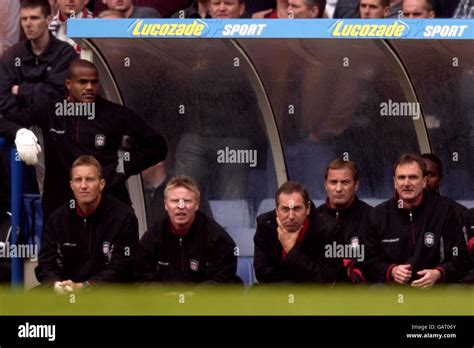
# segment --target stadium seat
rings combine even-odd
[[[214,219],[222,226],[227,229],[230,228],[247,228],[251,226],[251,221],[249,208],[247,200],[220,200],[218,201],[209,201],[210,206],[214,216]]]
[[[249,287],[253,284],[257,283],[257,282],[253,266],[253,257],[244,256],[244,257],[240,256],[239,258],[238,256],[237,274],[242,280],[244,284],[245,287]]]

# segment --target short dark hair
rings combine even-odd
[[[51,15],[51,7],[48,0],[21,0],[20,3],[20,9],[29,8],[33,8],[40,7],[41,11],[45,18]]]
[[[384,7],[389,7],[390,5],[390,0],[380,0],[380,4]]]
[[[352,172],[354,182],[358,182],[359,178],[358,169],[356,165],[353,161],[349,160],[346,161],[340,158],[338,158],[332,161],[331,161],[326,169],[325,176],[325,182],[327,179],[329,170],[337,170],[347,168]]]
[[[93,156],[89,155],[82,155],[75,160],[71,166],[70,173],[70,177],[72,180],[72,173],[73,169],[79,166],[93,166],[97,168],[99,179],[100,179],[104,178],[102,176],[103,172],[102,167],[98,160]]]
[[[422,177],[426,176],[426,165],[423,160],[419,155],[415,154],[403,154],[397,161],[394,165],[393,168],[393,175],[395,178],[395,173],[396,169],[399,165],[410,164],[408,163],[416,162],[419,166],[422,172]]]
[[[310,200],[308,192],[306,188],[302,185],[296,182],[292,181],[286,181],[285,183],[280,186],[275,195],[275,202],[276,206],[278,206],[279,196],[283,193],[287,194],[296,193],[300,193],[302,197],[305,204],[306,205]]]
[[[443,166],[441,160],[436,155],[429,153],[425,153],[421,155],[422,160],[423,159],[426,159],[431,161],[437,165],[439,177],[441,180],[443,176]]]
[[[308,8],[310,8],[314,6],[318,7],[318,18],[322,18],[324,14],[326,6],[326,0],[304,0],[304,2]]]
[[[95,70],[98,73],[97,67],[91,62],[84,59],[77,59],[73,61],[72,61],[68,68],[67,79],[71,80],[73,78],[74,74],[74,70],[77,68],[87,68]]]

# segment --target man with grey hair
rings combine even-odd
[[[233,240],[219,224],[199,211],[200,191],[195,181],[187,176],[178,176],[171,179],[166,186],[164,193],[164,204],[167,216],[156,223],[152,228],[147,231],[141,239],[137,255],[137,280],[145,282],[190,283],[230,283],[238,281],[236,277],[238,250]]]
[[[123,13],[125,18],[162,18],[161,14],[156,10],[152,8],[148,7],[135,6],[133,3],[133,0],[101,0],[110,10],[115,10]]]

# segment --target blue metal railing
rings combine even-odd
[[[4,138],[0,138],[0,150],[8,150],[10,154],[11,182],[11,197],[12,229],[10,246],[13,246],[17,244],[20,233],[22,200],[22,175],[23,165],[19,158],[15,146],[8,144]],[[23,280],[23,266],[21,258],[17,256],[11,258],[11,273],[12,287],[16,288],[22,286]]]

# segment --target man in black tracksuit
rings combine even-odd
[[[426,182],[426,168],[422,159],[416,155],[403,155],[394,166],[394,182],[396,190],[396,197],[385,202],[373,209],[369,216],[369,227],[364,238],[367,254],[363,268],[368,280],[378,282],[395,282],[401,284],[411,283],[413,287],[429,288],[437,282],[458,282],[464,275],[468,266],[468,259],[467,248],[461,225],[451,204],[445,199],[425,190]]]
[[[286,182],[278,190],[276,196],[276,209],[270,212],[264,213],[257,217],[257,229],[254,238],[255,249],[254,258],[254,264],[257,280],[261,283],[293,282],[302,283],[332,283],[336,281],[340,274],[344,271],[342,258],[338,258],[334,255],[328,254],[328,248],[332,248],[335,243],[341,243],[335,221],[329,216],[319,214],[310,200],[306,189],[300,184],[293,182]]]
[[[363,246],[362,235],[367,227],[368,217],[372,207],[359,199],[356,194],[359,186],[358,168],[353,161],[345,161],[339,158],[334,160],[328,165],[325,175],[325,189],[327,193],[327,198],[326,203],[318,207],[318,212],[328,215],[336,219],[344,244],[351,246],[352,255],[345,255],[344,260],[347,275],[350,280],[355,283],[365,282],[365,279],[357,263],[363,261],[365,257],[365,246]]]
[[[69,189],[69,169],[74,159],[84,154],[92,155],[98,159],[103,168],[103,176],[107,183],[106,191],[129,205],[130,199],[125,184],[127,178],[165,159],[167,150],[163,137],[131,110],[97,96],[98,84],[97,68],[90,62],[83,60],[76,60],[71,64],[67,81],[68,96],[66,100],[48,101],[38,104],[0,120],[0,134],[12,142],[18,130],[36,124],[42,128],[44,138],[45,162],[46,171],[45,175],[44,192],[42,199],[45,218],[56,208],[73,197]],[[120,158],[118,152],[124,135],[131,136],[133,144]],[[84,108],[77,108],[71,113],[70,105],[77,105]]]
[[[236,282],[237,258],[236,246],[233,240],[219,224],[199,211],[199,190],[197,185],[191,178],[184,176],[179,176],[171,179],[165,187],[165,206],[168,216],[158,222],[149,230],[141,238],[137,254],[137,280],[145,282],[155,281],[173,283],[229,283]]]
[[[61,292],[67,284],[71,287],[71,291],[103,282],[123,282],[130,281],[133,274],[131,269],[138,241],[138,221],[131,208],[118,200],[112,197],[102,193],[105,183],[101,175],[102,169],[99,163],[91,156],[81,156],[73,163],[71,173],[71,185],[75,198],[73,202],[65,204],[52,213],[46,225],[39,258],[39,263],[35,271],[38,281],[44,284],[54,284],[56,291]]]

